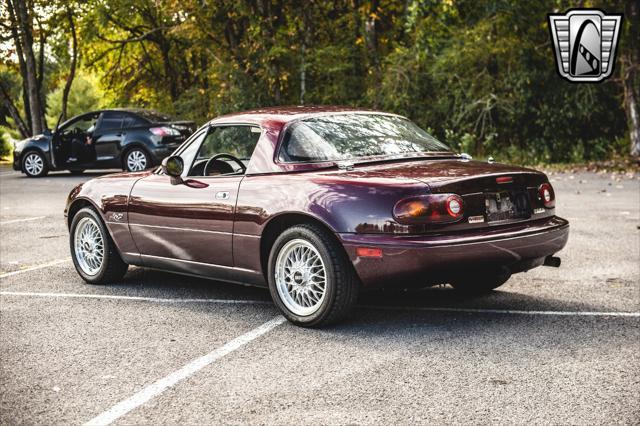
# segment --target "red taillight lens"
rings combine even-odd
[[[408,198],[401,200],[394,206],[393,214],[397,221],[404,224],[450,223],[458,220],[464,215],[464,206],[462,198],[455,194],[432,194],[428,195]]]
[[[178,136],[180,135],[179,131],[171,127],[165,126],[161,127],[154,127],[149,129],[154,135],[162,137],[167,136]]]
[[[553,208],[555,205],[555,196],[554,191],[552,187],[549,183],[545,183],[539,186],[538,193],[539,199],[541,200],[546,208]]]
[[[456,218],[461,217],[463,213],[462,202],[462,198],[457,195],[452,195],[447,198],[445,205],[447,212],[451,217]]]

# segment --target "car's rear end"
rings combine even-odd
[[[492,276],[495,280],[484,280],[485,288],[494,288],[501,278],[545,264],[558,265],[558,259],[552,256],[565,246],[568,236],[568,222],[555,216],[555,194],[545,175],[534,170],[494,163],[473,161],[452,152],[450,148],[405,118],[389,114],[347,111],[342,113],[317,114],[294,121],[286,126],[276,154],[278,161],[297,171],[305,168],[338,166],[338,171],[319,172],[312,180],[336,193],[324,218],[336,231],[362,282],[367,286],[380,284],[393,285],[456,283]],[[326,197],[322,197],[316,210],[325,211]]]
[[[510,274],[525,271],[541,265],[559,266],[559,259],[553,256],[565,246],[568,238],[569,222],[555,215],[555,194],[545,175],[532,170],[500,165],[460,160],[436,160],[405,164],[402,174],[425,184],[424,193],[398,199],[393,206],[387,206],[392,212],[388,221],[398,223],[397,227],[385,227],[392,232],[368,232],[342,233],[340,237],[361,279],[366,285],[387,284],[391,282],[430,284],[459,281],[488,274]]]
[[[148,122],[146,126],[148,133],[148,137],[152,144],[151,154],[153,157],[153,164],[159,164],[164,158],[168,156],[184,142],[196,129],[196,124],[191,121],[181,121],[160,113],[142,110],[136,112]]]

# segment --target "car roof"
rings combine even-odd
[[[363,113],[387,115],[397,115],[389,113],[363,108],[358,108],[345,106],[317,105],[311,106],[285,106],[267,107],[229,114],[218,117],[210,121],[209,124],[235,123],[249,123],[261,125],[276,124],[281,126],[287,123],[295,120],[317,116],[341,113]]]

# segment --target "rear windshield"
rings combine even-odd
[[[135,114],[144,118],[152,122],[165,122],[176,121],[172,117],[155,111],[143,110],[135,110]]]
[[[279,161],[288,162],[336,161],[364,157],[387,156],[404,156],[413,153],[451,152],[450,148],[407,119],[395,116],[376,114],[337,114],[306,119],[297,122],[288,128],[283,139],[279,155]]]

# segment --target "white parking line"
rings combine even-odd
[[[529,310],[492,309],[482,308],[460,308],[438,307],[387,306],[367,305],[360,305],[359,308],[382,310],[398,310],[446,312],[479,313],[505,314],[516,315],[560,316],[580,316],[603,317],[625,317],[640,318],[640,312],[602,311],[551,311]]]
[[[0,222],[0,225],[4,225],[16,223],[31,221],[38,220],[46,218],[46,216],[42,216],[38,217],[34,217],[19,219],[9,220]]]
[[[86,425],[108,425],[129,412],[142,405],[156,396],[214,362],[261,336],[267,333],[279,325],[286,321],[284,317],[278,316],[258,327],[230,341],[224,345],[203,356],[192,361],[178,370],[157,381],[128,398],[120,402],[87,422]]]
[[[52,293],[44,292],[28,292],[6,291],[0,291],[0,295],[11,296],[43,297],[56,298],[79,298],[100,299],[123,300],[162,303],[181,303],[185,304],[192,303],[236,304],[272,304],[272,301],[259,300],[225,299],[193,298],[192,299],[172,298],[163,298],[136,296],[106,295],[98,294]]]
[[[471,308],[400,306],[358,305],[358,308],[378,310],[452,312],[504,314],[517,315],[560,316],[618,317],[640,318],[640,312],[604,311],[552,311],[530,310],[493,309],[483,308]],[[9,296],[43,297],[56,298],[79,298],[125,300],[161,303],[182,303],[186,304],[193,303],[232,304],[272,304],[272,301],[258,300],[197,298],[192,299],[172,298],[163,298],[136,296],[106,295],[98,294],[32,292],[0,291],[0,295]]]
[[[9,272],[2,274],[0,274],[0,278],[4,278],[15,275],[24,273],[57,265],[63,263],[68,262],[71,258],[62,259],[41,264],[28,268],[22,269],[15,271]]]

